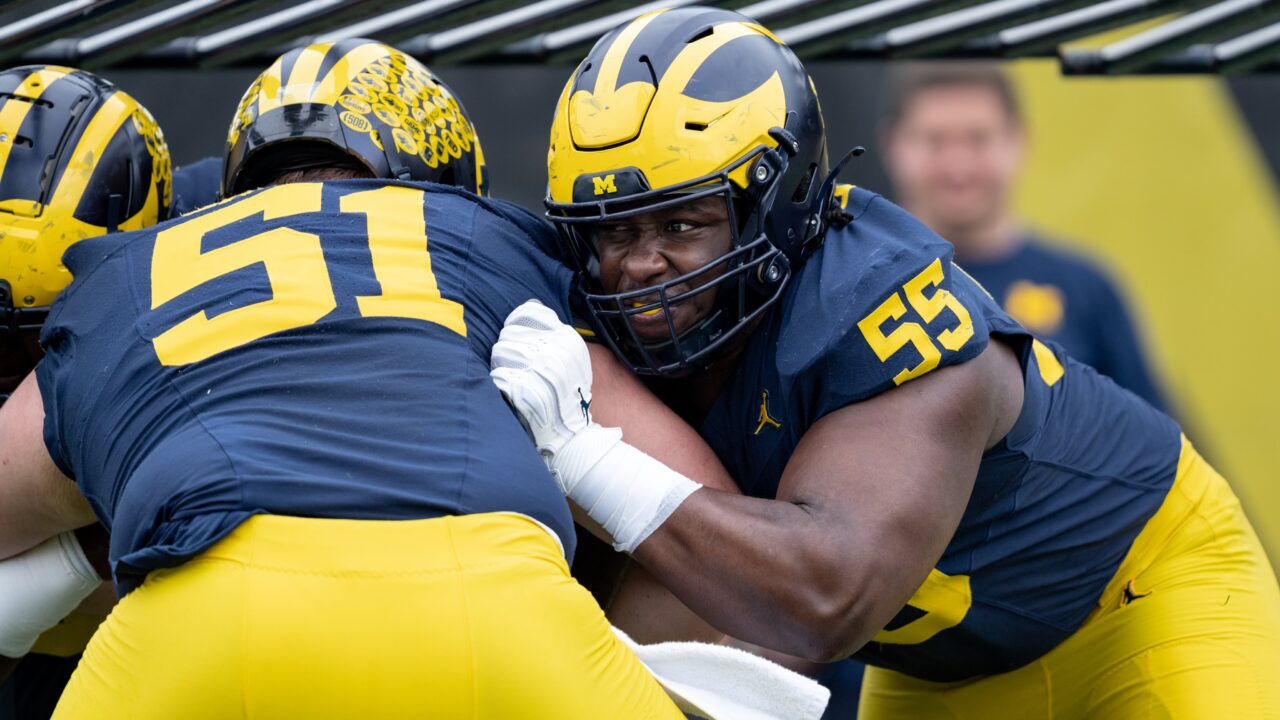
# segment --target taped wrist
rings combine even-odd
[[[620,430],[593,425],[571,439],[555,457],[553,467],[567,495],[611,535],[615,550],[630,553],[661,525],[687,497],[702,486],[669,468],[664,464],[622,441]]]
[[[0,654],[14,659],[26,655],[42,633],[58,624],[101,584],[102,580],[92,567],[71,531],[54,537],[19,555],[0,562]]]

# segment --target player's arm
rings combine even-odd
[[[956,529],[970,494],[982,453],[1006,433],[1021,404],[1020,374],[1013,352],[994,342],[977,359],[928,374],[901,387],[829,414],[808,431],[784,472],[777,500],[753,499],[700,486],[625,443],[611,429],[578,424],[567,441],[533,429],[568,495],[579,500],[611,534],[686,604],[720,630],[750,642],[809,659],[830,660],[849,655],[889,622],[924,581]],[[529,405],[523,393],[539,385],[570,394],[585,380],[551,368],[572,368],[572,336],[541,337],[532,377],[498,368],[494,377],[519,407]],[[519,345],[521,339],[504,331],[504,340]]]
[[[934,372],[866,401],[844,407],[817,422],[802,439],[783,475],[776,502],[703,491],[692,494],[633,554],[695,611],[729,634],[794,655],[824,661],[848,657],[887,624],[921,586],[955,532],[970,496],[983,451],[1008,431],[999,394],[998,372],[1013,355],[994,343],[978,359]]]
[[[695,430],[659,399],[634,375],[623,366],[612,352],[602,345],[588,344],[593,376],[591,414],[600,425],[621,428],[628,444],[660,460],[670,468],[710,488],[736,493],[740,492],[736,484],[713,451]]]
[[[51,537],[95,522],[93,511],[73,481],[61,473],[50,457],[43,439],[44,411],[34,371],[19,386],[0,410],[0,559],[10,557],[29,549]]]
[[[738,488],[714,453],[692,428],[656,397],[603,346],[592,343],[589,348],[593,378],[591,411],[598,423],[621,428],[628,443],[702,485],[737,494]],[[607,610],[610,621],[641,643],[681,640],[718,641],[723,635],[690,610],[644,568],[633,563],[628,568]],[[612,540],[574,504],[575,519],[607,542]]]
[[[28,376],[0,410],[0,559],[0,652],[0,657],[16,658],[26,654],[40,633],[57,624],[102,583],[77,540],[73,529],[94,523],[95,516],[73,481],[61,473],[53,463],[43,443],[43,408],[34,373]],[[12,669],[12,663],[1,663],[0,674]]]

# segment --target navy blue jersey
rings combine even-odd
[[[1055,341],[1076,359],[1091,366],[1160,409],[1164,409],[1164,402],[1144,358],[1136,329],[1128,311],[1114,284],[1104,272],[1086,259],[1053,247],[1036,237],[1024,237],[1015,251],[1003,258],[979,262],[961,259],[960,264],[991,293],[1009,315],[1038,337]]]
[[[214,157],[208,157],[175,169],[172,176],[173,190],[169,216],[177,217],[214,203],[219,199],[222,169],[222,159]]]
[[[75,279],[55,304],[41,338],[49,353],[37,370],[46,412],[45,441],[55,463],[75,480],[111,533],[111,559],[122,594],[137,586],[149,570],[182,564],[256,513],[351,519],[410,519],[498,511],[523,512],[553,529],[572,552],[573,528],[567,505],[519,423],[488,376],[490,352],[506,316],[519,304],[534,297],[565,317],[571,274],[539,251],[530,231],[548,232],[521,210],[443,186],[354,180],[284,185],[246,194],[144,231],[81,241],[64,258]]]
[[[823,246],[801,267],[783,298],[749,340],[735,373],[704,421],[701,432],[749,496],[775,498],[781,475],[801,438],[815,422],[832,411],[883,393],[926,373],[976,357],[998,335],[1020,350],[1025,379],[1025,405],[1008,436],[984,455],[967,509],[955,534],[929,578],[897,617],[854,657],[930,681],[950,681],[1011,670],[1044,654],[1081,626],[1140,530],[1160,505],[1173,481],[1180,448],[1180,431],[1169,418],[1051,345],[1034,340],[951,260],[951,246],[885,198],[854,189],[846,207],[855,218],[846,228],[828,232]]]

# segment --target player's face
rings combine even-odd
[[[591,234],[599,257],[601,285],[606,293],[624,293],[664,283],[708,265],[730,250],[732,242],[727,206],[723,198],[711,197],[629,218],[594,225]],[[713,288],[671,305],[671,318],[677,333],[683,333],[712,310],[716,293]],[[642,341],[660,341],[670,337],[665,311],[658,309],[630,317],[631,326]],[[667,289],[668,296],[674,296],[706,283],[724,273],[721,265],[690,280]],[[658,301],[658,294],[632,300],[633,308]]]
[[[909,100],[898,123],[886,136],[887,165],[902,204],[945,235],[948,229],[965,230],[998,221],[1006,210],[1008,199],[1022,156],[1022,133],[995,90],[977,85],[932,88],[920,92]]]

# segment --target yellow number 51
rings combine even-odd
[[[266,336],[312,324],[331,312],[337,304],[319,236],[285,227],[273,228],[220,248],[201,252],[202,239],[207,233],[261,213],[266,221],[322,210],[322,185],[306,183],[273,187],[158,233],[153,253],[151,277],[153,310],[189,291],[225,275],[259,263],[264,266],[271,286],[271,299],[227,310],[211,318],[203,309],[154,338],[153,345],[161,364],[169,366],[191,364]],[[341,212],[366,214],[367,232],[374,272],[382,291],[379,295],[356,297],[360,315],[416,318],[438,324],[466,336],[462,304],[441,297],[428,253],[422,190],[390,186],[342,196]]]
[[[966,308],[948,291],[940,287],[944,278],[941,260],[937,259],[916,276],[904,284],[901,292],[896,292],[858,323],[858,328],[880,360],[886,363],[896,352],[912,344],[921,357],[921,361],[913,367],[904,368],[894,375],[893,382],[898,385],[933,370],[941,362],[941,352],[920,322],[902,322],[886,335],[882,328],[887,321],[903,319],[909,303],[925,324],[931,323],[945,309],[949,309],[959,321],[956,327],[942,331],[935,340],[950,351],[959,350],[974,334],[971,316]],[[939,288],[930,296],[925,295],[925,290],[931,287]]]

